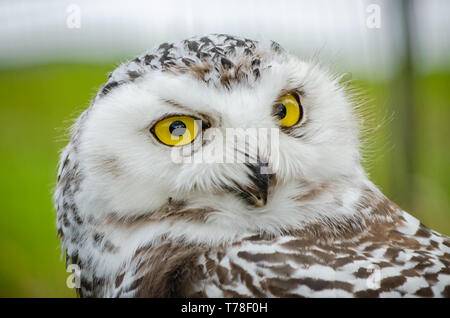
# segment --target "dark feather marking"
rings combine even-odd
[[[431,237],[431,231],[427,228],[421,223],[415,235],[416,236],[427,238]]]
[[[197,259],[203,250],[196,246],[175,245],[168,243],[155,248],[149,248],[139,255],[135,255],[135,257],[144,257],[147,263],[146,272],[137,286],[138,290],[135,296],[138,297],[188,297],[194,295],[193,289],[193,283],[204,278],[204,274],[201,269],[197,264]],[[195,296],[201,296],[196,293]]]
[[[285,277],[289,277],[297,270],[288,264],[284,264],[282,265],[277,265],[267,266],[263,265],[263,267],[270,269],[272,272],[278,275]]]
[[[432,297],[435,295],[430,287],[425,287],[418,290],[417,290],[415,294],[421,297]]]
[[[353,285],[347,282],[318,279],[306,277],[306,278],[285,279],[275,278],[267,278],[266,281],[269,286],[271,285],[287,291],[297,288],[302,285],[304,285],[315,291],[320,291],[328,289],[341,289],[348,292],[353,292]]]
[[[125,275],[125,272],[123,272],[117,276],[115,280],[115,287],[118,288],[122,283],[123,279]]]
[[[133,81],[141,76],[141,74],[139,72],[135,71],[128,71],[127,73],[130,79]]]
[[[365,279],[366,279],[372,275],[373,273],[373,271],[363,267],[360,267],[357,272],[353,273],[354,276],[358,278]]]
[[[406,282],[406,278],[403,276],[391,276],[393,277],[388,277],[381,280],[380,285],[380,289],[383,291],[389,291],[394,289],[402,285]]]
[[[366,290],[359,291],[354,294],[356,296],[354,297],[363,298],[374,298],[379,297],[379,290],[368,289]]]
[[[224,266],[217,265],[216,270],[217,276],[221,285],[227,285],[231,283],[231,281],[229,277],[229,273],[227,268],[223,267]]]
[[[246,272],[243,268],[236,264],[232,262],[230,262],[231,270],[231,274],[233,278],[233,281],[236,281],[236,279],[239,279],[244,282],[246,286],[255,298],[256,297],[264,297],[264,295],[253,283],[253,279],[251,275]]]
[[[444,289],[442,293],[442,296],[446,298],[450,298],[450,285],[447,285]]]
[[[156,58],[156,56],[152,54],[148,55],[145,55],[144,59],[144,63],[145,65],[149,65],[154,58]]]
[[[416,270],[412,269],[406,269],[401,271],[401,274],[406,277],[419,277],[421,276]]]
[[[114,81],[112,82],[110,82],[105,85],[102,90],[102,95],[105,95],[110,92],[112,88],[116,87],[120,84],[118,82]]]

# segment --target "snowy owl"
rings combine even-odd
[[[361,165],[358,118],[348,95],[336,79],[321,67],[301,60],[290,54],[273,41],[258,41],[222,34],[214,34],[161,45],[121,65],[109,75],[108,80],[73,126],[71,140],[62,152],[54,197],[57,214],[57,227],[67,262],[78,266],[80,278],[78,292],[81,297],[398,297],[406,296],[450,297],[450,239],[429,229],[384,196],[368,178]]]

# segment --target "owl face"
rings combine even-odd
[[[187,203],[192,207],[202,207],[214,205],[214,209],[269,213],[275,207],[274,202],[287,204],[302,186],[313,183],[324,183],[360,173],[357,125],[351,106],[337,81],[319,67],[306,63],[287,53],[273,43],[258,42],[228,36],[216,35],[208,38],[192,39],[175,44],[165,44],[121,66],[111,74],[108,82],[96,97],[83,123],[78,145],[84,176],[84,191],[80,202],[96,206],[95,212],[115,213],[126,218],[151,213],[171,202]]]

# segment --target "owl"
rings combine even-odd
[[[83,297],[436,297],[450,297],[450,238],[431,230],[387,198],[368,178],[361,165],[360,122],[350,95],[335,76],[317,64],[300,60],[272,41],[259,41],[223,34],[212,34],[161,45],[121,65],[114,71],[72,128],[70,141],[62,152],[54,197],[57,214],[57,228],[67,262],[79,267],[78,294]]]

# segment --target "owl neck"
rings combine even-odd
[[[95,231],[109,238],[113,246],[121,246],[126,241],[132,246],[131,251],[136,246],[159,244],[167,239],[192,244],[204,244],[214,246],[232,243],[243,236],[261,233],[276,236],[294,232],[322,239],[337,239],[355,235],[369,226],[378,222],[395,223],[400,209],[380,192],[377,187],[364,177],[357,180],[342,182],[319,182],[315,183],[297,182],[278,185],[264,207],[253,208],[238,200],[233,196],[210,195],[197,198],[191,202],[170,200],[158,210],[138,217],[130,218],[123,218],[114,213],[110,213],[100,219],[96,219]]]

